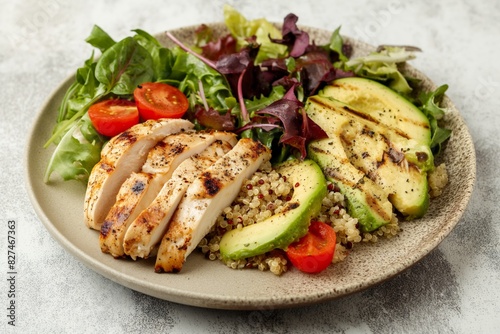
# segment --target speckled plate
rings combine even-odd
[[[446,147],[444,158],[450,175],[449,183],[442,196],[432,202],[428,213],[423,219],[402,223],[402,231],[398,237],[373,244],[358,244],[345,262],[333,266],[318,275],[305,275],[293,269],[280,277],[255,270],[231,270],[221,263],[207,260],[197,253],[190,255],[181,273],[175,274],[156,274],[153,270],[154,260],[139,261],[117,260],[101,252],[98,243],[98,233],[87,228],[83,222],[83,212],[84,186],[76,182],[53,183],[48,185],[43,183],[43,174],[53,149],[43,149],[42,145],[50,136],[60,102],[72,78],[68,78],[48,99],[35,122],[27,147],[26,158],[26,178],[33,205],[40,219],[54,238],[67,250],[91,269],[122,285],[149,295],[174,302],[208,308],[229,309],[262,309],[292,307],[322,302],[355,293],[395,276],[421,259],[438,245],[452,230],[464,212],[472,191],[475,178],[475,151],[467,127],[455,106],[447,97],[443,100],[447,108],[446,125],[453,130],[453,135]],[[331,32],[317,29],[305,28],[318,44],[327,42]],[[194,26],[172,31],[176,36],[188,43],[192,42]],[[433,83],[421,73],[408,66],[407,71],[421,80],[425,90],[434,88]],[[348,39],[352,43],[357,54],[362,54],[372,50],[370,46]],[[162,33],[158,37],[163,44],[172,45]],[[214,29],[219,33],[224,31],[222,24],[215,24]]]

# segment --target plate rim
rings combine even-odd
[[[238,297],[222,296],[218,299],[208,294],[192,293],[182,290],[177,290],[171,287],[165,290],[155,292],[154,286],[146,284],[137,284],[137,278],[117,272],[75,246],[64,234],[59,231],[43,209],[35,195],[34,186],[35,181],[30,173],[32,163],[29,155],[33,151],[35,140],[34,135],[40,125],[48,107],[61,91],[66,86],[75,78],[73,73],[65,79],[48,95],[39,109],[28,134],[23,163],[25,184],[30,201],[38,217],[53,238],[67,251],[91,270],[121,285],[136,291],[158,298],[186,305],[218,309],[232,309],[245,310],[262,309],[264,304],[268,307],[277,308],[298,307],[340,298],[357,293],[391,279],[414,265],[424,258],[444,240],[460,221],[467,207],[475,185],[476,177],[476,159],[474,145],[470,132],[463,118],[451,99],[445,96],[447,103],[456,112],[455,116],[462,125],[471,146],[471,158],[474,162],[471,167],[473,174],[467,183],[467,191],[459,205],[462,209],[460,215],[456,217],[452,223],[441,226],[441,229],[445,228],[434,242],[416,256],[386,272],[373,282],[364,286],[360,286],[339,294],[335,292],[335,288],[307,296],[302,299],[296,299],[292,296],[286,296],[272,300],[263,298],[247,299],[242,299]],[[410,65],[406,65],[408,69],[416,72],[435,87],[434,83],[426,75]],[[305,26],[299,27],[309,32],[316,32],[331,33],[324,29]],[[346,36],[342,36],[347,40],[369,49],[373,46]],[[192,30],[200,25],[192,25],[168,30],[174,33],[183,30]],[[209,26],[221,28],[224,24],[220,22],[206,24]],[[159,37],[161,32],[152,36]]]

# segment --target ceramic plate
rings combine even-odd
[[[464,121],[451,101],[445,97],[444,104],[447,109],[446,126],[454,132],[443,154],[449,173],[449,183],[442,196],[432,201],[428,212],[423,219],[402,223],[402,231],[398,237],[373,244],[359,244],[344,262],[334,265],[318,275],[305,275],[293,269],[280,277],[256,270],[231,270],[220,262],[209,261],[196,252],[190,255],[181,273],[175,274],[157,274],[153,271],[154,259],[142,261],[116,260],[111,256],[101,253],[98,241],[98,232],[87,228],[83,222],[83,202],[85,189],[83,185],[75,182],[43,184],[43,174],[54,147],[45,150],[42,145],[50,136],[56,117],[58,106],[72,78],[68,78],[48,99],[34,124],[26,152],[26,178],[33,205],[40,219],[54,238],[67,250],[91,269],[124,286],[155,297],[179,303],[207,308],[230,309],[249,309],[280,308],[312,304],[337,298],[360,291],[395,276],[421,259],[439,244],[456,225],[465,209],[473,188],[475,177],[475,153],[472,141]],[[319,45],[329,40],[330,32],[317,29],[305,28]],[[178,37],[189,44],[193,39],[194,26],[171,31]],[[428,78],[408,66],[407,71],[422,80],[424,90],[436,88]],[[371,51],[372,47],[347,38],[353,46],[357,55]],[[216,24],[212,26],[219,34],[224,32],[223,24]],[[169,40],[162,34],[157,36],[162,43],[171,46]]]

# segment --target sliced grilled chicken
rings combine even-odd
[[[201,173],[188,188],[184,197],[181,201],[171,220],[167,231],[163,237],[158,252],[155,267],[155,272],[179,272],[182,268],[186,258],[209,231],[212,227],[221,211],[231,203],[237,195],[243,182],[255,172],[263,162],[267,161],[271,158],[270,150],[259,142],[246,138],[240,140],[236,146],[214,164]]]
[[[177,167],[172,176],[163,186],[159,194],[153,201],[131,224],[127,230],[123,242],[124,252],[135,260],[138,257],[143,258],[147,258],[150,254],[152,250],[160,241],[174,212],[189,186],[198,175],[207,168],[232,149],[233,145],[223,141],[217,141],[212,144],[204,151],[185,160]]]
[[[142,167],[142,172],[154,174],[157,173],[164,173],[166,165],[170,170],[173,166],[177,167],[180,162],[170,166],[172,157],[179,157],[181,162],[190,156],[200,153],[215,141],[220,140],[227,142],[232,146],[236,145],[237,139],[234,133],[222,131],[204,131],[196,132],[187,132],[169,136],[152,148],[148,155],[147,159]]]
[[[113,138],[106,144],[101,153],[101,160],[92,170],[87,187],[84,205],[84,221],[88,227],[99,230],[107,214],[114,203],[117,194],[124,181],[134,172],[140,171],[147,157],[148,153],[155,144],[170,134],[192,129],[194,125],[190,121],[179,119],[164,119],[156,121],[149,121],[136,125],[119,135]]]
[[[129,223],[131,216],[137,216],[140,212],[141,208],[135,204],[139,203],[153,201],[152,190],[160,191],[161,187],[158,182],[154,182],[154,174],[144,173],[133,173],[130,177],[126,179],[119,191],[116,201],[103,223],[101,229],[99,240],[103,252],[109,253],[115,257],[119,257],[123,255],[123,249],[122,244],[123,236]]]
[[[170,178],[175,169],[186,159],[205,150],[210,144],[217,140],[224,140],[236,144],[236,135],[228,132],[215,132],[187,132],[175,134],[168,136],[161,141],[149,152],[148,157],[140,173],[132,173],[120,189],[115,203],[111,208],[104,221],[101,228],[100,240],[101,250],[114,256],[119,257],[124,255],[123,240],[128,227],[143,210],[147,208],[159,192],[162,187]]]

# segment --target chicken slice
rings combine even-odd
[[[197,132],[193,131],[191,132],[181,133],[167,137],[152,148],[148,155],[147,159],[142,167],[142,172],[154,174],[160,173],[164,173],[167,165],[169,169],[177,167],[182,161],[195,154],[199,154],[215,141],[220,140],[227,142],[232,146],[236,145],[237,141],[236,134],[230,132],[220,131],[201,131]],[[177,163],[171,164],[172,157],[179,157],[181,160]]]
[[[124,256],[123,242],[126,231],[135,218],[154,200],[162,187],[170,178],[175,169],[186,159],[205,150],[210,144],[217,140],[224,140],[236,144],[236,137],[234,133],[212,131],[214,132],[185,132],[168,136],[161,141],[149,152],[148,157],[140,173],[134,173],[124,182],[117,195],[115,204],[111,208],[102,225],[99,241],[103,252],[109,253],[115,257]]]
[[[84,220],[87,226],[94,229],[100,230],[102,223],[110,209],[115,202],[116,196],[122,184],[132,173],[140,170],[144,163],[150,150],[156,143],[170,134],[184,131],[193,128],[194,124],[186,120],[180,119],[163,119],[156,121],[150,120],[132,127],[128,130],[119,135],[112,138],[104,147],[101,153],[101,161],[95,165],[89,177],[84,204]]]
[[[214,164],[201,173],[188,188],[184,197],[181,201],[171,220],[166,233],[163,237],[157,255],[155,267],[155,272],[179,272],[189,254],[193,251],[204,236],[209,232],[222,210],[230,204],[237,195],[244,180],[251,176],[260,166],[264,162],[268,161],[271,156],[270,150],[259,142],[247,138],[240,140],[236,146]]]
[[[124,252],[135,260],[138,257],[143,258],[147,258],[150,254],[152,250],[160,241],[174,212],[189,186],[198,175],[233,148],[234,146],[224,141],[217,141],[212,144],[204,151],[185,160],[177,167],[172,176],[163,186],[159,194],[153,201],[131,224],[127,230],[123,242]]]

